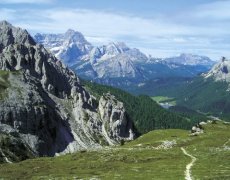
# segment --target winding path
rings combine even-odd
[[[186,165],[185,176],[185,180],[192,180],[191,169],[197,159],[195,158],[197,157],[195,157],[190,154],[182,147],[181,148],[181,149],[185,155],[190,157],[192,160],[189,164]]]

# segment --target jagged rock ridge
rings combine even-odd
[[[89,54],[93,47],[84,37],[81,33],[70,29],[64,34],[36,34],[34,38],[38,43],[42,44],[53,52],[57,58],[63,60],[64,63],[70,65],[70,66],[74,64],[80,59],[82,59]]]
[[[35,155],[44,155],[53,156],[53,155],[76,151],[82,149],[100,147],[102,143],[107,144],[114,144],[123,139],[131,139],[135,138],[135,134],[132,121],[125,116],[125,110],[123,104],[118,101],[109,94],[106,95],[107,99],[101,97],[100,102],[82,87],[78,78],[73,71],[64,66],[62,62],[58,60],[41,45],[35,43],[32,37],[24,30],[14,27],[6,21],[0,23],[0,78],[0,127],[7,125],[13,130],[17,132],[21,140],[32,150]],[[107,111],[102,108],[98,108],[98,104],[105,104],[110,103],[110,111],[115,111],[122,114],[111,121],[106,122],[112,118],[105,116],[100,116],[103,110]],[[109,131],[103,128],[107,122]],[[4,128],[0,131],[4,133]]]
[[[120,42],[116,43],[112,42],[106,45],[97,47],[89,46],[90,43],[86,41],[81,33],[72,31],[72,34],[81,34],[78,36],[74,36],[75,41],[72,43],[62,43],[74,37],[65,35],[70,33],[68,33],[55,35],[53,34],[39,34],[35,35],[35,40],[39,43],[41,43],[52,51],[58,59],[60,59],[74,70],[82,78],[103,84],[110,85],[128,90],[136,88],[140,85],[146,84],[148,87],[148,81],[151,81],[156,78],[175,77],[193,77],[201,73],[208,71],[214,63],[212,60],[207,57],[189,54],[182,54],[178,56],[169,58],[156,58],[148,57],[136,48],[130,48],[124,43]],[[71,47],[73,46],[77,46],[81,43],[81,47],[90,47],[80,49],[88,49],[79,54],[79,50]],[[65,51],[60,51],[60,49],[65,49]],[[62,56],[60,56],[60,52],[62,52]],[[72,53],[72,57],[68,55]]]
[[[122,42],[114,43],[113,42],[99,47],[93,47],[90,43],[86,41],[82,34],[76,31],[71,31],[71,33],[76,35],[68,36],[65,34],[70,34],[69,30],[64,34],[39,34],[35,35],[35,41],[42,44],[53,52],[57,58],[62,60],[66,64],[74,69],[80,76],[84,76],[90,78],[96,78],[100,79],[107,78],[120,78],[124,77],[133,78],[142,78],[142,74],[138,68],[135,64],[135,62],[142,62],[147,61],[147,57],[137,49],[134,48],[132,49],[127,46]],[[81,48],[75,49],[71,47],[79,46],[80,43]],[[84,49],[79,54],[79,49]],[[70,41],[73,39],[72,43],[65,43]],[[60,53],[60,49],[66,49]],[[71,54],[71,56],[68,55]]]

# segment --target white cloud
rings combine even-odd
[[[52,32],[56,33],[66,31],[66,29],[70,28],[81,31],[88,36],[100,36],[109,37],[130,36],[136,37],[144,39],[148,39],[152,37],[161,36],[181,36],[185,35],[194,36],[198,35],[201,36],[212,36],[217,34],[221,34],[230,35],[230,31],[226,28],[224,28],[217,26],[212,26],[210,27],[191,25],[180,23],[173,23],[173,21],[169,22],[164,19],[146,19],[138,17],[125,15],[121,14],[117,14],[106,12],[100,12],[91,10],[87,10],[61,9],[52,9],[50,10],[20,10],[23,12],[21,17],[15,16],[17,24],[25,25],[25,27],[34,31]],[[26,25],[25,22],[29,22]]]
[[[228,52],[229,44],[227,40],[230,35],[230,23],[222,23],[219,21],[215,21],[203,20],[205,12],[212,12],[214,17],[216,12],[210,11],[214,5],[207,4],[197,8],[191,13],[188,12],[189,16],[184,15],[183,20],[178,23],[175,19],[168,19],[164,17],[148,19],[126,14],[122,14],[83,9],[62,9],[58,8],[52,9],[0,9],[0,19],[4,19],[8,20],[13,24],[27,29],[33,33],[39,32],[46,33],[62,33],[70,28],[82,32],[90,42],[100,45],[111,41],[125,41],[128,45],[142,49],[145,53],[153,52],[153,55],[157,56],[157,54],[161,55],[177,54],[180,52],[196,52],[200,54],[206,54],[216,58],[218,56],[222,53],[224,55]],[[192,19],[196,21],[194,23],[190,23]]]
[[[218,1],[202,5],[198,7],[195,13],[194,12],[195,17],[202,18],[206,18],[214,20],[229,20],[230,18],[230,10],[229,12],[230,6],[230,1],[228,0],[221,0],[219,1]]]
[[[35,4],[46,3],[50,3],[54,0],[1,0],[0,3],[1,4]]]
[[[155,19],[151,20],[130,16],[124,16],[119,14],[115,14],[106,12],[102,12],[87,10],[78,10],[68,9],[60,10],[56,9],[54,10],[48,10],[42,13],[45,16],[50,19],[49,24],[50,22],[56,31],[69,28],[69,27],[77,29],[83,31],[87,33],[102,34],[112,36],[127,35],[144,36],[155,35],[153,36],[159,35],[184,33],[188,30],[181,26],[168,23],[167,24],[159,21]],[[57,30],[55,26],[59,24],[59,28]],[[62,25],[60,28],[60,23]],[[170,25],[170,29],[168,28]]]

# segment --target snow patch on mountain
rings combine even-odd
[[[201,56],[190,54],[182,54],[178,56],[167,58],[156,58],[148,57],[138,49],[128,47],[124,42],[112,42],[106,45],[95,47],[88,42],[80,32],[69,30],[64,34],[42,34],[36,34],[35,39],[38,43],[42,43],[45,47],[50,49],[50,51],[54,53],[56,57],[72,68],[81,77],[87,79],[96,81],[103,84],[113,85],[117,86],[117,84],[124,84],[130,86],[130,83],[138,84],[157,77],[163,77],[172,75],[190,77],[208,71],[214,63],[212,60],[205,56]]]
[[[70,66],[74,64],[75,62],[84,58],[84,56],[87,56],[92,49],[93,47],[84,37],[81,33],[70,29],[64,34],[36,34],[34,37],[36,42],[42,44],[52,52],[59,59],[60,59],[66,64]]]

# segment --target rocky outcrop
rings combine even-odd
[[[202,122],[192,127],[191,134],[192,136],[196,136],[203,133],[204,131],[204,129],[202,125],[204,125],[204,122]]]
[[[42,46],[35,43],[30,35],[24,30],[14,27],[6,22],[0,22],[0,45],[1,49],[0,60],[0,125],[8,125],[19,133],[21,140],[30,148],[34,155],[44,156],[45,155],[52,156],[69,152],[73,152],[78,150],[90,148],[99,148],[103,144],[112,144],[109,142],[113,140],[113,144],[117,143],[121,139],[133,139],[135,134],[128,137],[123,126],[116,125],[108,131],[104,129],[105,125],[109,119],[101,117],[98,108],[98,103],[96,99],[82,87],[78,78],[75,73],[66,67]],[[131,120],[121,116],[119,118],[120,124],[132,124]],[[121,108],[121,114],[126,113],[124,108]],[[107,134],[114,134],[109,137],[109,140]],[[117,113],[120,110],[116,109]],[[131,129],[127,128],[128,132]]]
[[[214,65],[213,67],[208,73],[204,74],[203,75],[204,78],[212,78],[216,81],[223,81],[230,82],[230,72],[229,74],[230,66],[230,61],[225,59],[222,60],[222,61]]]
[[[118,101],[114,96],[108,93],[109,94],[105,94],[100,98],[99,103],[99,110],[100,116],[103,121],[103,123],[105,126],[106,131],[108,134],[109,138],[114,139],[119,141],[122,139],[130,140],[134,139],[135,136],[133,124],[130,120],[122,102]]]

